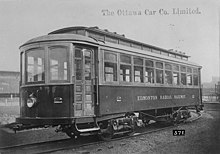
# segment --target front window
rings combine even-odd
[[[69,62],[68,58],[69,56],[68,51],[66,47],[51,47],[49,50],[49,67],[50,81],[53,82],[65,81],[69,81]]]
[[[45,80],[45,72],[44,65],[45,67],[44,61],[45,57],[44,50],[42,49],[32,49],[28,51],[27,50],[26,57],[26,75],[26,82],[29,83],[44,82]]]

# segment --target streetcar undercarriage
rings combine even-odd
[[[112,138],[114,136],[120,134],[130,134],[134,132],[136,127],[145,127],[151,122],[149,121],[171,123],[173,124],[182,122],[186,120],[190,117],[190,112],[188,107],[176,107],[174,108],[158,109],[135,112],[126,113],[122,116],[121,114],[112,118],[104,119],[106,118],[94,118],[94,121],[92,121],[84,123],[76,123],[76,120],[67,120],[64,122],[59,124],[54,124],[50,123],[50,125],[30,124],[16,124],[11,128],[15,131],[18,131],[26,129],[39,128],[43,128],[53,126],[51,127],[56,127],[56,132],[62,132],[66,133],[69,137],[74,138],[76,138],[81,135],[95,135],[93,134],[99,135],[99,137],[103,140],[108,140]],[[199,110],[197,106],[192,107],[197,110]],[[108,116],[111,117],[113,116]],[[67,123],[70,122],[72,123]]]

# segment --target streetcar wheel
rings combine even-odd
[[[70,137],[70,138],[75,139],[78,137],[74,132],[69,131],[65,133]]]
[[[148,119],[144,119],[146,118],[142,119],[142,121],[145,127],[146,126],[149,124],[150,120]]]
[[[112,126],[110,126],[106,129],[102,129],[100,133],[98,135],[100,139],[104,141],[108,141],[112,139],[114,135],[113,129]]]

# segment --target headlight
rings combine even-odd
[[[36,102],[36,98],[28,98],[27,101],[27,105],[29,108],[33,107]]]

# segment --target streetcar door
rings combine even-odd
[[[88,48],[80,47],[75,47],[74,58],[75,64],[74,71],[75,75],[74,92],[75,95],[74,100],[74,116],[93,116],[94,114],[94,105],[93,86],[94,70],[94,60],[93,53],[94,55],[94,50]]]

